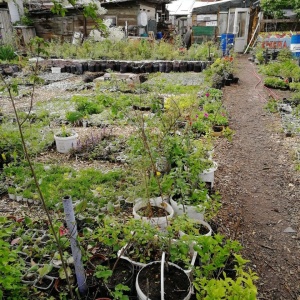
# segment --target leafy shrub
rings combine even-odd
[[[277,77],[266,77],[264,81],[264,84],[269,87],[276,88],[288,88],[288,84],[282,79]]]
[[[95,102],[93,98],[85,96],[75,96],[71,99],[76,102],[76,110],[81,113],[87,115],[97,114],[101,112],[102,110],[101,104],[100,106],[96,101]]]
[[[0,46],[0,60],[6,61],[10,61],[16,58],[16,55],[14,50],[12,46],[10,45],[2,45],[4,46]]]
[[[289,86],[291,90],[300,91],[300,82],[291,82],[289,85]]]
[[[82,112],[75,111],[71,111],[66,113],[66,119],[73,124],[77,122],[84,116]]]

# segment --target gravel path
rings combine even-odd
[[[244,246],[244,257],[251,260],[250,267],[260,278],[258,282],[259,299],[300,299],[300,265],[299,261],[300,235],[299,231],[300,211],[300,185],[299,172],[294,171],[293,158],[294,146],[299,144],[299,137],[287,138],[282,131],[279,114],[271,115],[264,108],[268,95],[259,82],[256,72],[256,67],[244,57],[240,56],[238,60],[237,75],[240,79],[239,85],[227,87],[224,92],[224,104],[227,108],[231,117],[231,128],[236,131],[232,143],[220,143],[217,153],[219,164],[219,169],[217,173],[216,187],[222,194],[223,208],[218,217],[223,231],[232,238],[237,238]]]

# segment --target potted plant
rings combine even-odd
[[[30,190],[26,188],[25,190],[24,188],[23,195],[23,201],[26,202],[29,200],[27,199],[32,199],[33,194]]]
[[[187,215],[180,215],[182,216],[178,216],[173,219],[171,224],[170,229],[175,231],[179,236],[190,235],[192,240],[194,236],[200,236],[198,235],[211,236],[212,234],[212,229],[210,225],[206,222],[202,220],[189,218]]]
[[[132,286],[133,282],[134,272],[133,265],[127,260],[119,257],[112,259],[107,259],[100,264],[96,266],[94,276],[100,280],[100,289],[102,292],[101,294],[109,297],[111,296],[115,299],[122,299],[126,293],[131,291]]]
[[[16,190],[16,201],[20,202],[21,200],[22,202],[23,196],[23,189],[21,187],[17,187]]]
[[[54,134],[54,136],[56,144],[57,151],[60,153],[67,153],[72,149],[76,149],[77,145],[77,141],[78,135],[76,132],[66,128],[66,126],[62,126],[61,131]]]
[[[204,170],[199,174],[199,178],[204,182],[209,184],[210,185],[210,189],[212,189],[214,185],[214,174],[218,167],[218,166],[217,162],[213,161],[213,165],[209,167],[210,168]]]
[[[8,190],[8,193],[9,199],[14,200],[16,199],[16,188],[13,186],[9,186],[7,190]]]
[[[156,198],[151,198],[147,201],[143,201],[142,199],[138,200],[133,207],[133,215],[135,219],[140,219],[145,222],[148,222],[153,225],[163,229],[167,226],[169,221],[174,215],[174,211],[171,205],[163,200],[161,196]]]
[[[189,246],[186,242],[180,239],[178,234],[171,230],[170,226],[166,227],[166,231],[162,231],[157,228],[152,227],[151,225],[132,218],[127,224],[126,229],[124,232],[124,238],[127,243],[123,248],[119,250],[118,255],[125,259],[129,260],[137,271],[150,262],[160,259],[162,252],[166,252],[167,260],[181,265],[187,274],[190,274],[196,259],[196,253]]]
[[[180,267],[175,264],[165,261],[163,253],[161,261],[152,262],[143,267],[139,272],[136,279],[136,287],[138,298],[143,300],[150,299],[171,299],[186,300],[190,299],[192,293],[191,284],[190,280],[187,274]]]
[[[211,159],[209,159],[208,151],[202,146],[200,142],[195,142],[191,141],[186,143],[188,147],[184,147],[182,152],[178,152],[172,159],[172,168],[169,174],[164,175],[169,178],[172,183],[170,194],[170,202],[176,214],[181,215],[179,214],[187,213],[190,217],[199,218],[203,220],[204,209],[209,207],[208,191],[205,185],[199,179],[200,173],[211,167],[213,163]]]

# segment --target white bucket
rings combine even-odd
[[[54,136],[56,144],[57,151],[60,153],[67,153],[72,149],[76,149],[77,147],[77,141],[78,135],[77,133],[73,133],[75,134],[69,137],[62,137],[55,135]]]
[[[136,278],[136,287],[137,295],[139,300],[151,300],[151,298],[142,291],[139,284],[139,276],[142,271],[149,266],[153,264],[159,264],[161,267],[161,261],[156,261],[148,264],[140,270]],[[191,297],[192,292],[192,288],[191,283],[189,277],[184,271],[184,270],[175,264],[171,263],[168,263],[168,264],[173,266],[181,270],[182,270],[182,276],[187,276],[188,279],[190,283],[189,287],[189,291],[187,295],[182,299],[177,299],[180,300],[189,300]],[[151,286],[151,280],[154,280],[154,278],[149,278],[149,282]],[[178,278],[178,280],[179,282],[181,278]],[[160,299],[164,299],[163,297]],[[161,275],[160,273],[159,275]]]
[[[200,205],[195,206],[189,205],[185,205],[177,203],[176,201],[171,198],[170,201],[172,208],[173,208],[176,215],[181,215],[185,214],[192,219],[200,220],[204,220],[204,218],[205,208]]]
[[[160,227],[162,229],[166,228],[168,224],[168,220],[172,219],[174,215],[174,211],[170,204],[169,204],[164,201],[163,201],[161,197],[156,197],[158,198],[153,198],[149,199],[151,206],[154,206],[166,209],[167,215],[162,217],[155,217],[151,218],[145,217],[140,216],[137,212],[148,204],[146,200],[142,200],[137,202],[133,207],[133,215],[135,219],[140,219],[151,224],[151,225]]]
[[[203,171],[199,176],[202,181],[211,184],[211,187],[213,187],[214,183],[214,172],[217,170],[218,166],[216,162],[213,162],[213,166],[212,167],[208,169]]]

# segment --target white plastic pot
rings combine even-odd
[[[202,226],[206,227],[208,232],[202,236],[211,236],[212,234],[212,229],[210,225],[206,222],[202,220],[195,220],[193,221],[197,224],[204,225]],[[187,234],[183,231],[179,231],[180,238],[181,237],[185,235]]]
[[[78,134],[74,132],[75,133],[71,136],[67,137],[62,137],[55,135],[54,136],[56,144],[57,151],[60,153],[67,153],[72,149],[76,149],[77,147],[77,142]]]
[[[143,263],[135,261],[126,256],[126,251],[123,251],[127,248],[128,244],[127,244],[119,250],[117,254],[119,255],[117,256],[130,262],[133,266],[135,272],[138,273],[139,271],[140,270],[148,264],[144,263]],[[186,274],[190,277],[191,277],[192,271],[196,261],[197,255],[197,251],[194,251],[193,246],[193,244],[190,248],[189,256],[190,258],[190,265],[189,269],[183,269]],[[176,243],[176,240],[172,240],[172,243]],[[182,233],[182,235],[184,235],[184,233]],[[181,233],[180,231],[179,234],[181,234]]]
[[[157,264],[160,271],[157,275],[164,278],[162,279],[161,277],[161,283],[165,283],[165,278],[166,274],[163,274],[161,266],[162,266],[162,262],[160,261],[155,261],[157,262],[152,262],[148,264],[140,270],[136,278],[136,287],[137,295],[139,300],[151,300],[151,296],[148,296],[146,291],[143,291],[140,287],[140,276],[141,272],[143,272],[145,268],[147,268],[153,264]],[[182,272],[182,276],[177,279],[179,280],[177,281],[181,281],[183,275],[184,277],[185,275],[189,282],[189,288],[188,292],[186,296],[181,298],[177,298],[177,300],[187,300],[191,298],[192,290],[191,282],[190,281],[189,277],[184,271],[184,270],[175,264],[171,263],[168,263],[169,267],[171,265],[181,270]],[[163,300],[165,292],[161,292],[161,300]],[[149,283],[151,286],[151,280],[154,280],[154,278],[149,278]],[[165,286],[163,286],[163,289],[165,289]]]
[[[133,207],[133,215],[135,219],[140,219],[144,221],[149,223],[154,226],[157,226],[162,229],[166,228],[168,224],[168,220],[172,219],[174,215],[174,211],[170,204],[166,203],[168,202],[163,201],[161,197],[156,197],[158,198],[153,198],[149,199],[151,206],[161,207],[159,208],[164,208],[166,212],[166,216],[160,217],[151,217],[153,218],[144,217],[138,214],[138,211],[142,208],[147,206],[149,202],[141,200],[137,202],[136,203]]]
[[[170,197],[170,201],[172,208],[173,208],[176,215],[182,215],[186,213],[188,217],[198,220],[204,220],[204,218],[205,208],[200,205],[195,206],[187,205],[180,204],[175,201],[171,198]]]
[[[213,166],[212,167],[208,169],[203,171],[199,176],[202,181],[211,184],[211,188],[213,187],[214,183],[214,173],[217,169],[218,168],[218,164],[215,162],[213,162]]]

